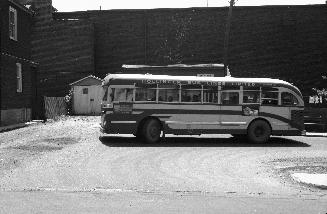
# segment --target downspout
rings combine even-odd
[[[232,12],[235,0],[230,0],[230,3],[228,15],[226,23],[225,37],[224,44],[224,70],[225,76],[227,76],[228,66],[229,62],[228,61],[229,43],[230,37],[230,29],[232,16]]]

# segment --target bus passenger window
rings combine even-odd
[[[179,100],[179,91],[174,89],[160,89],[159,92],[159,101],[166,102],[178,102]]]
[[[243,103],[260,103],[260,92],[258,91],[244,91],[243,94]]]
[[[201,102],[201,91],[202,89],[200,85],[200,87],[194,86],[188,87],[190,86],[182,86],[181,98],[181,102]]]
[[[156,101],[156,89],[150,88],[136,88],[135,95],[135,101]]]
[[[223,105],[238,105],[239,103],[239,93],[237,92],[229,92],[223,91],[221,94],[221,100],[223,101],[221,101]]]
[[[278,92],[268,91],[262,91],[261,104],[264,105],[278,105]]]
[[[204,86],[203,89],[203,102],[206,103],[217,103],[218,101],[218,88],[216,87],[212,87]]]
[[[289,105],[294,106],[298,105],[299,102],[298,101],[296,97],[292,94],[287,92],[283,92],[281,95],[282,106],[283,105]]]
[[[161,102],[179,102],[179,86],[174,86],[169,85],[165,86],[161,86],[164,88],[159,88],[159,94],[158,101]]]

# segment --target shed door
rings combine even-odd
[[[74,113],[77,114],[84,114],[89,115],[96,114],[100,114],[101,110],[101,86],[74,86]]]
[[[102,92],[102,88],[103,87],[95,85],[97,86],[89,86],[90,94],[90,98],[89,113],[92,114],[100,114],[101,112],[101,108]]]

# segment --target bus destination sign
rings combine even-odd
[[[133,109],[133,103],[129,102],[119,102],[121,103],[114,104],[114,108],[113,109],[115,113],[126,114],[131,114]]]
[[[188,81],[178,80],[157,80],[145,79],[140,81],[143,84],[149,84],[151,85],[156,84],[163,85],[167,84],[178,85],[195,85],[214,86],[242,86],[253,87],[258,86],[258,83],[248,82],[227,82],[209,81],[192,81],[186,80]]]

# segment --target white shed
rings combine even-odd
[[[79,115],[97,115],[101,113],[101,109],[102,87],[102,79],[99,78],[91,75],[70,84],[71,87],[73,91],[73,102],[72,106],[73,110],[73,113]]]

